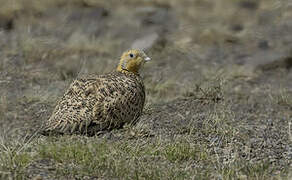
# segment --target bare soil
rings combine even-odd
[[[0,178],[27,179],[202,179],[287,179],[292,178],[292,71],[292,4],[288,1],[261,0],[257,1],[241,0],[196,1],[180,0],[138,1],[134,0],[108,1],[75,0],[69,2],[64,0],[40,1],[0,1],[0,112]],[[94,73],[100,74],[114,70],[120,55],[125,49],[143,47],[153,61],[145,66],[142,72],[146,88],[147,101],[144,113],[137,124],[108,132],[102,132],[94,137],[73,136],[45,137],[37,135],[38,130],[50,115],[57,101],[74,78],[81,74]]]

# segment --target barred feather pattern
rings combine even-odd
[[[43,134],[59,133],[64,134],[80,134],[93,135],[100,131],[121,127],[126,123],[135,123],[142,112],[145,100],[145,93],[143,81],[139,75],[129,72],[120,72],[117,71],[103,75],[92,75],[78,78],[72,82],[68,89],[57,104],[49,120],[46,122]]]

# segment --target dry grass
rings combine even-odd
[[[0,179],[30,179],[34,178],[51,179],[92,179],[96,178],[109,179],[291,179],[292,113],[291,73],[288,68],[273,69],[268,72],[259,72],[243,65],[250,55],[261,50],[258,42],[267,41],[269,48],[284,53],[290,40],[283,25],[286,21],[277,19],[290,16],[289,10],[277,15],[280,6],[270,1],[259,1],[255,3],[243,0],[237,1],[226,0],[216,1],[179,1],[175,0],[145,1],[127,0],[123,1],[59,0],[46,1],[18,0],[6,1],[0,0],[0,35],[2,39],[0,48]],[[103,73],[114,69],[119,55],[123,50],[129,48],[134,41],[152,32],[161,32],[159,41],[148,51],[154,61],[146,66],[142,74],[145,80],[147,95],[147,102],[143,116],[136,125],[128,125],[121,129],[106,132],[94,137],[74,136],[44,137],[37,135],[37,129],[49,116],[57,100],[75,77],[83,73]],[[270,31],[272,26],[276,27],[276,31]],[[14,23],[9,29],[9,22]]]

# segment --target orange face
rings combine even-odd
[[[118,66],[117,71],[123,72],[126,71],[131,72],[137,74],[139,73],[139,70],[144,63],[151,60],[143,51],[139,50],[130,50],[126,52],[121,56],[120,62]]]

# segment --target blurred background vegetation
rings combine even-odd
[[[1,177],[27,178],[62,179],[102,177],[106,179],[117,177],[135,179],[141,178],[150,179],[186,178],[247,179],[291,179],[291,161],[292,73],[292,1],[286,0],[111,0],[0,0],[0,145],[0,171]],[[142,48],[153,60],[142,71],[147,93],[147,102],[144,115],[135,127],[129,127],[89,139],[83,137],[39,138],[29,138],[48,117],[57,101],[72,80],[81,74],[101,74],[114,70],[122,52],[131,48]]]

